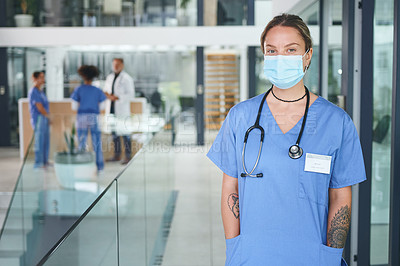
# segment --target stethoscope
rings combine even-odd
[[[256,177],[258,178],[263,177],[263,173],[252,174],[257,166],[259,162],[260,157],[263,144],[264,136],[264,131],[263,127],[259,125],[262,109],[266,98],[272,89],[272,86],[264,95],[260,104],[257,117],[255,122],[253,126],[252,126],[246,131],[244,139],[244,143],[242,153],[242,162],[244,171],[241,175],[241,177]],[[254,129],[259,129],[261,133],[260,140],[260,145],[257,158],[253,168],[249,173],[247,170],[245,164],[245,151],[248,138],[250,133]],[[307,117],[310,99],[308,88],[304,86],[305,88],[307,100],[303,119],[302,124],[296,143],[289,148],[289,157],[293,159],[299,159],[303,153],[303,149],[299,146],[302,135],[304,130]]]

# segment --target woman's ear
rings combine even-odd
[[[308,52],[305,54],[304,59],[303,65],[304,67],[303,71],[307,71],[309,69],[311,62],[311,61],[313,50],[312,48],[309,48]]]
[[[313,53],[313,48],[309,48],[309,50],[306,56],[307,66],[309,66],[311,62],[311,60]]]

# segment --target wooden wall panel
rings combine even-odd
[[[214,129],[218,130],[221,126],[230,109],[239,101],[239,67],[238,56],[234,53],[218,52],[206,53],[205,74],[205,127],[208,129]]]

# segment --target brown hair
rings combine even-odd
[[[39,74],[42,74],[43,73],[44,75],[44,71],[35,71],[34,73],[33,71],[32,77],[36,79],[41,75]]]
[[[265,54],[264,47],[265,38],[269,30],[276,26],[282,26],[291,27],[297,30],[303,39],[305,43],[305,47],[306,51],[311,48],[312,48],[312,41],[309,29],[302,19],[298,16],[296,15],[283,13],[283,14],[276,16],[268,23],[263,32],[260,39],[261,43],[261,48],[264,54]]]
[[[123,65],[124,63],[124,62],[123,58],[113,58],[113,61],[116,60],[120,61]]]
[[[78,74],[85,80],[93,80],[94,78],[99,76],[99,72],[98,68],[92,65],[82,65],[78,70]]]

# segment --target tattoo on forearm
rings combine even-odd
[[[338,211],[334,216],[331,222],[331,226],[327,234],[329,246],[335,248],[343,248],[346,240],[348,231],[349,230],[351,215],[351,209],[350,209],[347,204],[346,206],[341,207]]]
[[[235,218],[238,219],[239,217],[239,197],[237,193],[231,193],[228,197],[227,203],[229,208],[232,212]]]

